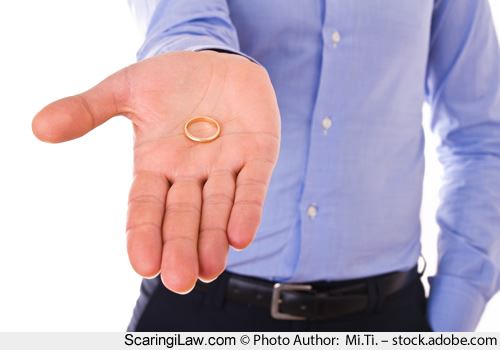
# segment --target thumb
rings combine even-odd
[[[126,70],[122,70],[105,79],[100,83],[89,90],[80,94],[64,98],[54,102],[48,105],[39,112],[34,118],[32,124],[33,134],[42,141],[54,143],[63,142],[77,138],[85,134],[114,116],[123,113],[126,108],[127,94],[128,89],[126,75]]]

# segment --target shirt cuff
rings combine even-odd
[[[225,52],[240,55],[257,64],[261,65],[258,61],[242,52],[230,46],[222,44],[220,41],[210,37],[200,37],[186,37],[178,39],[168,43],[167,45],[159,46],[151,48],[146,53],[144,50],[140,50],[138,54],[138,59],[140,60],[165,53],[176,51],[193,51],[212,50]]]
[[[430,289],[430,294],[428,302],[428,310],[429,320],[432,330],[439,332],[462,331],[474,331],[478,324],[487,302],[478,289],[468,283],[463,279],[458,277],[437,275],[433,277],[429,277]]]
[[[188,48],[187,50],[192,51],[215,50],[213,51],[216,51],[223,52],[240,55],[240,56],[244,57],[253,62],[260,65],[260,63],[253,58],[245,54],[240,51],[230,48],[222,46],[208,45],[198,45],[200,46],[196,46]]]

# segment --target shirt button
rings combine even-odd
[[[325,133],[332,125],[332,121],[328,116],[323,118],[321,123]]]
[[[341,36],[339,32],[338,31],[334,31],[332,34],[332,40],[334,47],[338,45],[337,44],[341,41]]]
[[[316,205],[312,204],[307,208],[307,215],[312,219],[316,217],[318,212],[318,209]]]

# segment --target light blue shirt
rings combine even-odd
[[[419,217],[424,169],[424,135],[422,129],[422,105],[426,100],[432,107],[431,129],[442,139],[438,151],[445,170],[441,204],[436,217],[440,227],[438,274],[432,278],[428,308],[431,325],[435,331],[474,330],[486,303],[500,287],[500,52],[487,1],[483,0],[293,0],[158,0],[129,0],[146,28],[145,42],[138,52],[139,59],[171,51],[216,48],[246,55],[266,67],[276,91],[282,119],[282,138],[280,156],[268,191],[262,222],[253,243],[243,252],[230,251],[227,270],[277,281],[296,282],[349,279],[409,268],[415,265],[421,250]]]

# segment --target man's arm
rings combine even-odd
[[[487,0],[436,0],[433,20],[428,73],[427,92],[432,108],[432,130],[438,134],[441,140],[438,151],[445,173],[437,219],[440,228],[439,245],[439,261],[437,275],[430,278],[431,289],[429,304],[430,324],[435,331],[472,331],[476,327],[487,302],[500,288],[500,53]]]
[[[225,1],[181,1],[145,2],[154,8],[144,46],[139,53],[140,62],[116,72],[88,91],[53,102],[41,110],[33,120],[33,131],[39,139],[49,142],[63,142],[82,136],[114,116],[125,115],[134,125],[134,179],[130,191],[127,222],[127,247],[131,264],[140,275],[150,278],[160,274],[165,287],[179,293],[188,293],[198,280],[211,281],[224,271],[229,246],[242,250],[251,243],[259,224],[268,183],[278,155],[280,139],[280,120],[276,98],[268,75],[264,68],[240,56],[212,51],[238,52],[236,34],[229,20]],[[211,116],[221,124],[220,136],[208,143],[196,143],[184,136],[184,125],[192,116]]]
[[[141,0],[129,0],[129,4],[138,21],[145,35],[145,39],[136,56],[139,60],[163,53],[177,51],[190,51],[213,50],[239,54],[253,61],[250,57],[239,51],[239,44],[236,30],[229,17],[229,12],[226,0],[151,0],[147,1]]]

